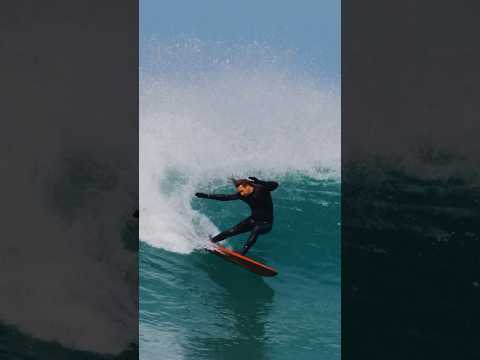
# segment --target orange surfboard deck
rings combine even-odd
[[[277,271],[272,268],[240,254],[230,250],[217,244],[215,244],[213,249],[207,249],[208,251],[217,255],[223,259],[236,264],[250,271],[262,276],[266,276],[270,277],[278,274]]]

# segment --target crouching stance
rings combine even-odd
[[[241,200],[247,203],[251,210],[251,215],[247,218],[231,228],[224,231],[212,238],[211,241],[215,243],[236,235],[247,232],[251,233],[241,253],[244,256],[255,243],[259,235],[268,233],[272,229],[273,221],[273,204],[270,192],[275,190],[278,186],[278,183],[271,181],[262,181],[254,177],[249,177],[250,180],[244,179],[234,180],[235,187],[237,192],[229,195],[223,194],[213,194],[195,193],[196,197],[222,201]]]

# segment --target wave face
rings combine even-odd
[[[185,255],[156,248],[147,243],[140,243],[140,359],[155,359],[160,354],[169,359],[292,359],[311,359],[313,354],[323,359],[340,359],[340,227],[338,222],[340,215],[340,191],[338,182],[305,178],[280,178],[280,188],[273,193],[276,209],[276,219],[272,232],[259,238],[256,244],[250,251],[250,256],[277,269],[280,273],[276,278],[264,279],[200,250]],[[248,213],[243,204],[199,201],[194,203],[194,209],[207,216],[221,229],[237,222]],[[238,250],[249,235],[241,235],[228,240],[227,246]]]
[[[154,359],[160,354],[171,359],[311,359],[313,353],[323,359],[338,359],[340,354],[340,101],[336,87],[313,81],[293,65],[285,54],[274,55],[272,51],[257,44],[227,47],[223,44],[205,44],[198,41],[188,41],[184,43],[152,46],[152,63],[142,70],[140,96],[140,352],[141,359]],[[264,279],[202,251],[208,237],[248,216],[248,208],[241,202],[224,203],[193,198],[195,191],[227,193],[233,191],[228,176],[238,177],[255,176],[279,181],[280,187],[273,193],[276,219],[272,232],[259,238],[249,255],[276,268],[280,275],[272,279]],[[227,240],[227,246],[237,249],[246,241],[247,234]]]

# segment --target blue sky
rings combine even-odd
[[[140,45],[141,59],[145,43],[152,35],[161,40],[174,40],[181,37],[191,37],[206,41],[249,42],[256,41],[275,48],[295,50],[299,64],[309,64],[310,70],[319,71],[330,77],[339,78],[341,57],[340,50],[340,13],[341,5],[340,0],[237,0],[178,0],[174,1],[156,0],[140,0]]]

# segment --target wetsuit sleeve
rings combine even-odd
[[[234,194],[209,194],[207,198],[209,199],[221,201],[229,201],[241,199],[240,198],[239,192]]]
[[[264,181],[256,179],[254,183],[257,184],[264,186],[266,188],[270,191],[274,191],[278,187],[278,183],[274,181]]]

